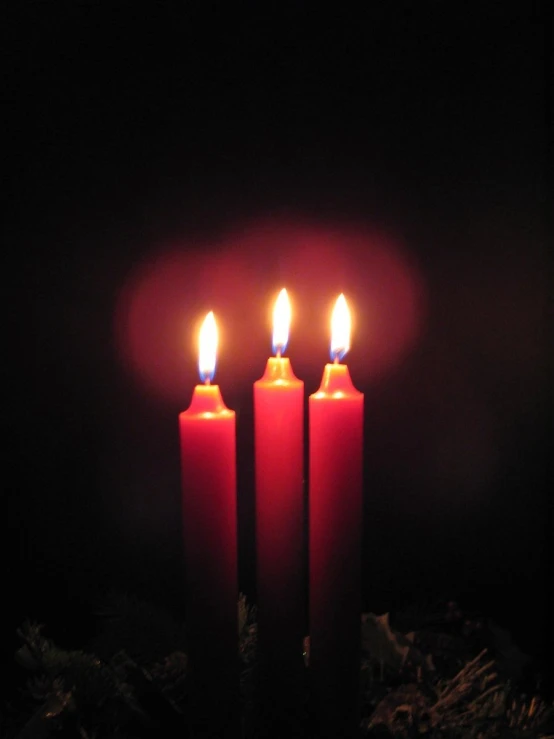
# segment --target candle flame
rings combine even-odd
[[[217,328],[213,311],[211,311],[206,315],[199,334],[199,372],[201,380],[208,383],[213,379],[215,372],[218,337]]]
[[[350,312],[345,299],[344,294],[341,293],[337,300],[332,314],[331,323],[331,343],[330,352],[332,361],[338,361],[342,359],[350,349],[351,319]]]
[[[291,317],[291,308],[290,303],[286,289],[284,287],[280,292],[275,304],[273,315],[273,350],[279,357],[285,350],[288,342]]]

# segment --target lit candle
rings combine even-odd
[[[236,455],[235,413],[225,406],[219,387],[211,384],[215,370],[217,331],[214,316],[211,311],[206,317],[200,332],[199,361],[200,378],[204,382],[195,387],[190,407],[179,415],[182,481],[182,503],[186,582],[186,626],[191,675],[191,696],[190,713],[194,736],[235,736],[238,717],[238,621]]]
[[[309,398],[309,581],[310,671],[313,688],[314,712],[320,722],[318,737],[357,737],[359,721],[358,691],[360,663],[361,577],[363,415],[363,394],[354,389],[347,366],[340,362],[350,347],[350,314],[342,293],[336,303],[331,322],[331,357],[333,361],[325,366],[320,389]]]
[[[273,348],[275,356],[269,358],[262,378],[254,383],[254,419],[257,575],[257,603],[259,678],[258,706],[265,719],[264,735],[270,736],[268,726],[272,724],[272,708],[277,714],[290,708],[286,701],[295,701],[293,682],[303,670],[302,643],[305,630],[305,584],[303,470],[303,423],[304,383],[294,375],[289,358],[283,356],[288,342],[291,309],[287,293],[283,288],[276,302],[273,317]]]

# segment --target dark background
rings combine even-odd
[[[160,5],[145,13],[138,5],[23,3],[3,12],[6,207],[3,276],[14,346],[5,353],[5,570],[6,653],[21,619],[38,618],[65,643],[80,643],[98,598],[113,586],[177,609],[182,602],[179,459],[176,417],[188,404],[196,378],[195,333],[198,320],[213,307],[223,335],[217,378],[228,405],[238,412],[240,588],[255,600],[252,468],[252,384],[261,374],[270,349],[269,310],[280,287],[288,286],[295,309],[289,356],[308,393],[316,391],[327,355],[329,311],[338,292],[344,291],[354,310],[354,335],[348,362],[354,381],[366,398],[364,607],[378,613],[441,596],[484,610],[511,631],[524,649],[539,655],[551,648],[549,455],[550,448],[548,198],[549,192],[550,19],[537,3],[380,3],[362,12],[288,7],[209,10],[204,3],[189,3],[178,12]]]

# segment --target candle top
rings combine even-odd
[[[288,342],[291,317],[291,310],[290,303],[286,289],[284,287],[280,292],[275,304],[273,314],[273,351],[278,356],[284,353]]]
[[[192,420],[200,418],[205,420],[227,418],[234,418],[235,413],[226,406],[223,400],[219,385],[214,385],[205,384],[195,386],[190,406],[187,410],[182,412],[179,416],[185,420]]]
[[[256,386],[270,386],[276,388],[289,388],[295,386],[299,386],[303,387],[303,382],[296,377],[292,369],[289,357],[270,357],[267,362],[264,374],[261,379],[257,380],[255,383]]]
[[[311,399],[356,399],[364,395],[354,387],[347,365],[338,363],[329,363],[325,365],[320,387],[318,391],[310,396]]]
[[[199,334],[199,354],[198,367],[201,380],[208,383],[212,380],[215,374],[216,358],[218,339],[218,334],[213,311],[211,311],[206,315]]]
[[[351,321],[350,312],[346,302],[345,296],[341,293],[337,300],[332,314],[331,323],[331,338],[330,353],[332,361],[338,361],[342,359],[350,349]]]

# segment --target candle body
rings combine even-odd
[[[304,495],[303,484],[304,447],[303,411],[304,383],[294,376],[289,358],[275,357],[268,360],[264,376],[254,384],[254,423],[256,514],[257,604],[259,675],[258,706],[265,736],[277,735],[280,730],[276,723],[280,714],[291,711],[300,699],[295,687],[303,676],[302,643],[306,626],[305,587]]]
[[[236,444],[235,413],[225,407],[218,385],[199,385],[195,388],[190,408],[179,415],[181,452],[183,529],[186,579],[186,627],[191,674],[191,722],[194,735],[231,737],[237,735],[238,717],[238,613],[236,470]]]
[[[357,735],[359,719],[358,692],[360,664],[362,493],[363,461],[363,395],[353,387],[346,364],[326,364],[320,390],[309,397],[309,571],[310,677],[313,687],[314,712],[320,722],[319,737],[352,737]]]

